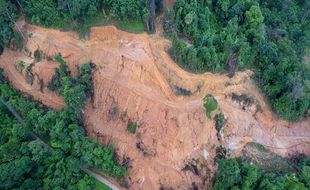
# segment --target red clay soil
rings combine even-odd
[[[91,61],[97,65],[93,75],[94,87],[94,99],[88,103],[84,111],[85,127],[90,136],[104,144],[112,143],[116,146],[119,159],[130,158],[127,181],[131,189],[145,189],[149,190],[162,188],[189,189],[196,185],[200,189],[208,187],[210,178],[216,169],[213,159],[215,155],[215,148],[221,144],[233,155],[238,155],[245,144],[249,142],[255,142],[260,143],[268,147],[274,152],[284,156],[298,152],[310,155],[310,120],[304,120],[296,123],[284,121],[271,112],[263,97],[251,79],[252,71],[237,72],[235,77],[231,79],[224,75],[207,73],[198,75],[189,73],[178,67],[171,59],[167,51],[170,46],[170,42],[161,37],[160,31],[156,35],[138,34],[132,34],[121,31],[112,26],[92,27],[89,40],[81,40],[75,33],[42,28],[20,22],[19,25],[26,35],[32,32],[32,37],[25,42],[25,46],[31,53],[39,49],[47,56],[53,57],[59,51],[67,62],[72,73],[76,73],[76,66]],[[34,58],[24,51],[20,52],[6,49],[0,59],[0,67],[4,68],[5,74],[15,87],[41,101],[46,105],[56,109],[61,109],[64,105],[62,98],[45,88],[53,73],[53,69],[59,65],[52,61],[45,60],[35,63],[33,70],[35,78],[32,86],[26,82],[26,74],[18,71],[17,66],[18,62],[22,60],[29,64],[33,62]],[[221,141],[218,140],[213,120],[207,120],[203,106],[203,99],[206,94],[212,94],[219,101],[219,108],[214,114],[221,112],[225,115],[225,125],[221,134]],[[231,98],[232,92],[238,95],[246,94],[254,99],[253,105],[246,105]],[[130,121],[137,122],[140,126],[135,134],[128,133],[127,126]],[[177,96],[185,90],[190,92],[190,96]],[[40,90],[39,79],[44,81],[44,88]],[[193,165],[197,166],[198,171]]]

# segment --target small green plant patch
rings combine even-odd
[[[28,33],[28,38],[32,38],[33,34],[34,33]]]
[[[223,127],[224,121],[224,115],[221,113],[217,114],[216,114],[214,119],[215,121],[215,125],[217,132],[217,133],[221,133],[220,132]]]
[[[40,62],[42,59],[42,50],[41,52],[39,49],[35,50],[34,55],[34,56],[37,62]]]
[[[19,60],[18,67],[19,71],[22,72],[23,72],[23,71],[25,68],[25,62],[21,60],[20,62]]]
[[[211,113],[217,109],[218,103],[216,99],[212,95],[208,94],[204,99],[204,105],[206,112],[207,117],[210,119],[211,119]]]
[[[127,129],[129,133],[135,134],[137,129],[139,126],[136,122],[134,122],[130,121],[127,126]]]

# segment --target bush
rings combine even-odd
[[[226,156],[227,152],[226,149],[221,145],[219,146],[217,146],[216,149],[216,160],[219,159],[225,159],[227,155]]]
[[[217,133],[221,133],[220,132],[223,127],[224,121],[224,115],[221,113],[217,114],[216,114],[214,118],[215,122],[215,127],[217,131]]]
[[[34,56],[37,62],[41,61],[42,59],[42,52],[38,49],[37,48],[34,52]]]
[[[18,67],[21,73],[22,71],[23,73],[23,71],[25,68],[25,62],[23,61],[19,61],[18,66]]]
[[[0,81],[3,82],[5,78],[4,76],[4,72],[3,68],[0,68]]]
[[[204,102],[204,107],[206,111],[206,114],[209,119],[211,119],[211,113],[217,109],[218,103],[216,99],[211,95],[210,94],[206,96],[205,95]]]
[[[130,121],[127,126],[127,128],[128,132],[129,132],[133,134],[135,134],[136,130],[139,126],[136,122],[135,122]]]

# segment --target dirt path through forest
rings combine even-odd
[[[46,87],[53,74],[53,69],[59,65],[52,61],[44,60],[35,64],[33,68],[34,81],[32,85],[27,82],[26,72],[19,72],[17,65],[22,59],[28,65],[34,61],[33,52],[38,49],[47,57],[53,57],[55,53],[60,52],[67,62],[72,74],[76,73],[76,66],[91,61],[97,65],[93,75],[94,87],[94,97],[87,105],[84,111],[85,125],[87,131],[90,136],[104,144],[112,143],[116,146],[120,161],[124,161],[128,167],[128,177],[124,183],[132,189],[156,189],[162,188],[188,189],[196,186],[200,189],[210,184],[210,178],[215,168],[213,159],[215,155],[215,147],[221,144],[226,147],[231,154],[238,155],[245,144],[249,142],[255,142],[263,144],[271,148],[275,152],[285,156],[296,152],[303,152],[310,155],[310,121],[306,120],[295,123],[281,120],[271,112],[262,95],[257,88],[251,78],[252,71],[237,72],[235,77],[231,79],[224,75],[207,73],[203,74],[193,74],[185,71],[176,65],[167,52],[171,43],[162,37],[161,31],[153,35],[141,34],[132,34],[121,31],[112,26],[92,28],[89,40],[80,40],[76,34],[38,27],[18,22],[26,35],[32,32],[32,37],[26,42],[27,52],[23,51],[19,52],[6,49],[0,59],[0,66],[5,69],[5,74],[15,87],[33,96],[48,106],[58,109],[64,106],[63,100],[53,92],[49,91]],[[219,108],[213,115],[220,112],[224,114],[226,121],[219,141],[217,137],[213,121],[206,118],[202,100],[206,94],[213,94],[219,103]],[[135,135],[127,132],[127,126],[130,121],[140,124]],[[253,99],[252,105],[246,105],[243,101],[232,98],[244,94]],[[195,165],[200,172],[196,173],[185,168],[190,165]],[[39,80],[44,81],[44,88],[40,85]]]

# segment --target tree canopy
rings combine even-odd
[[[256,163],[250,162],[245,159],[241,158],[229,159],[221,159],[217,160],[218,170],[216,175],[214,184],[212,190],[230,190],[249,189],[272,190],[289,190],[293,189],[300,190],[306,190],[310,188],[309,178],[310,178],[310,158],[305,156],[301,156],[294,162],[289,163],[292,169],[283,171],[279,170],[273,170],[267,171],[258,166]]]
[[[216,72],[222,72],[227,71],[229,76],[233,76],[235,71],[250,68],[254,70],[257,83],[262,89],[269,101],[271,106],[278,115],[288,120],[297,120],[305,116],[310,107],[309,83],[310,79],[309,74],[309,66],[307,67],[303,61],[307,50],[310,46],[310,2],[302,0],[287,0],[283,1],[277,0],[273,1],[265,0],[209,0],[205,1],[191,0],[177,0],[174,9],[166,11],[166,19],[164,23],[164,29],[171,37],[173,41],[173,46],[170,52],[175,61],[186,69],[196,72],[203,72],[207,71]]]
[[[0,75],[0,97],[15,110],[19,113],[24,120],[26,126],[25,127],[20,124],[3,104],[0,104],[0,168],[1,172],[0,179],[0,189],[88,189],[90,190],[95,188],[95,184],[94,179],[80,171],[81,167],[88,166],[99,170],[112,177],[119,178],[125,175],[125,169],[117,163],[113,146],[111,145],[105,148],[98,143],[89,139],[86,135],[79,123],[81,123],[80,114],[86,99],[92,90],[91,69],[89,64],[83,65],[80,69],[79,74],[75,77],[70,76],[64,61],[59,54],[54,58],[61,63],[60,75],[54,75],[54,81],[60,79],[59,93],[64,96],[67,106],[58,112],[51,110],[24,96],[8,84],[1,70]],[[39,141],[31,137],[30,132],[34,132],[47,142],[52,149],[48,149]],[[55,74],[59,71],[56,69]],[[61,77],[56,79],[57,76]]]

